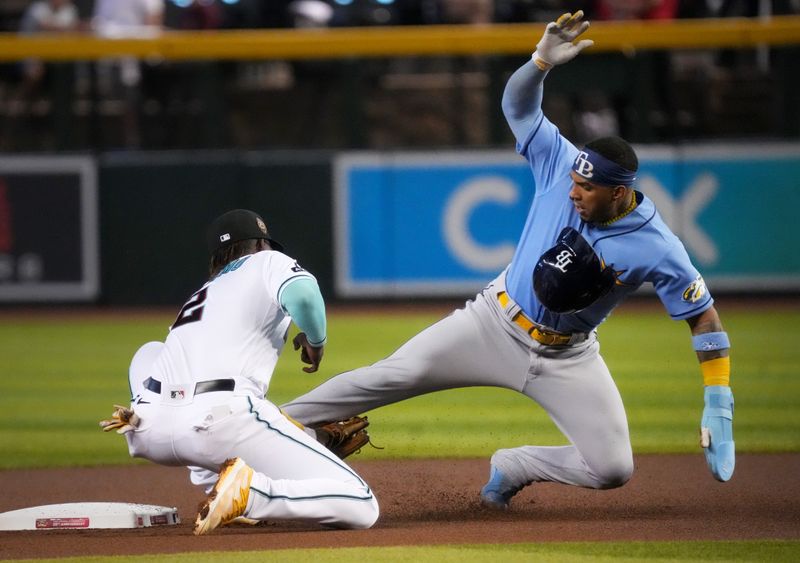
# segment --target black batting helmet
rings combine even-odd
[[[556,313],[572,313],[584,309],[606,294],[613,288],[616,279],[613,268],[604,265],[591,246],[576,229],[568,227],[561,231],[556,244],[541,256],[533,272],[533,287],[538,300],[549,310]]]

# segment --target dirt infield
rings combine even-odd
[[[0,559],[90,555],[114,555],[320,547],[569,541],[663,540],[800,539],[800,454],[739,455],[734,479],[723,485],[711,479],[701,455],[637,456],[635,476],[623,489],[597,491],[541,483],[525,489],[514,500],[512,509],[501,514],[481,508],[476,494],[488,474],[487,460],[366,461],[355,458],[352,464],[372,486],[381,504],[382,514],[374,529],[361,531],[335,531],[300,523],[265,523],[257,527],[229,526],[207,537],[194,537],[191,531],[197,503],[203,498],[201,492],[189,484],[186,469],[144,465],[96,468],[17,470],[0,472],[2,487],[0,512],[44,504],[97,501],[134,502],[177,507],[183,523],[178,526],[127,530],[79,530],[0,532]]]

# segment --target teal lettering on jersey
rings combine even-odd
[[[235,260],[230,263],[223,268],[220,272],[217,277],[221,276],[225,274],[236,270],[247,260],[252,256],[248,255]]]

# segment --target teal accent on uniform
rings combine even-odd
[[[227,273],[237,270],[245,261],[249,259],[253,255],[249,255],[242,257],[235,260],[226,265],[219,273],[216,277],[219,277]]]
[[[317,347],[324,345],[326,341],[326,323],[325,304],[316,281],[309,277],[304,276],[297,278],[284,286],[279,296],[280,304],[289,315],[301,331],[305,333],[310,345]]]
[[[266,498],[273,499],[282,499],[292,501],[304,501],[308,500],[331,499],[357,500],[362,501],[367,501],[372,499],[373,495],[364,496],[364,497],[357,496],[336,494],[320,495],[301,497],[292,497],[284,495],[272,495],[251,486],[250,491],[257,493]]]
[[[370,489],[366,482],[365,482],[345,464],[340,462],[333,452],[327,455],[282,432],[278,429],[272,426],[268,421],[261,419],[258,412],[256,411],[251,398],[247,397],[249,405],[249,412],[254,415],[257,421],[263,423],[269,430],[277,433],[300,446],[305,448],[324,458],[349,473],[361,483],[369,494],[371,499],[372,494]]]

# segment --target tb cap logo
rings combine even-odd
[[[593,172],[594,166],[588,159],[588,153],[581,151],[578,155],[575,162],[575,171],[583,177],[588,179],[593,177]]]
[[[573,253],[565,249],[560,252],[556,257],[556,262],[552,265],[563,273],[567,273],[567,268],[572,262]]]

